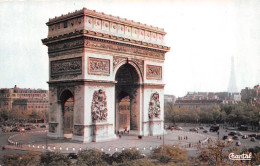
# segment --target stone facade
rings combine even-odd
[[[14,88],[10,88],[0,89],[0,109],[4,109],[11,110],[13,109],[26,110],[40,111],[47,110],[48,108],[48,90],[36,89],[17,88],[16,84]]]
[[[50,123],[49,136],[57,138],[64,137],[64,122],[67,121],[65,104],[70,100],[73,101],[73,123],[71,135],[73,140],[77,140],[85,142],[98,141],[104,141],[116,138],[116,135],[122,130],[136,130],[138,134],[146,136],[162,134],[163,130],[164,106],[164,79],[163,75],[165,54],[171,49],[164,45],[164,37],[166,34],[163,29],[158,28],[101,13],[84,8],[78,11],[50,19],[47,23],[49,30],[48,37],[42,40],[43,44],[48,47],[49,60],[50,66],[49,71],[50,75],[49,79],[50,99]]]

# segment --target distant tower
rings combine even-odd
[[[231,93],[238,92],[236,84],[235,74],[234,65],[234,58],[232,55],[231,60],[231,64],[230,77],[228,89],[228,92]]]

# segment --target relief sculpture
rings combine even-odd
[[[146,72],[146,78],[148,79],[161,80],[162,78],[162,67],[160,66],[147,65]]]
[[[110,75],[110,60],[106,59],[96,58],[89,57],[89,74],[104,75]]]
[[[99,90],[94,92],[93,97],[91,109],[92,116],[92,120],[95,121],[102,121],[107,119],[108,112],[107,108],[107,104],[105,91],[104,91],[100,89]]]
[[[148,112],[149,119],[151,119],[155,117],[158,118],[160,117],[160,111],[161,113],[160,104],[159,97],[159,93],[156,92],[152,94],[151,97],[149,105],[149,114]]]
[[[77,76],[81,74],[82,72],[82,58],[80,57],[76,58],[74,58],[63,60],[51,61],[51,77],[52,79],[70,75]]]

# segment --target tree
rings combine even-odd
[[[7,121],[8,119],[8,115],[9,111],[6,109],[0,109],[0,121]]]
[[[156,159],[163,163],[173,162],[176,163],[183,164],[188,162],[187,153],[187,151],[176,146],[172,145],[166,145],[155,149],[152,152],[152,158]]]
[[[63,166],[67,166],[71,165],[71,161],[67,157],[62,154],[58,152],[46,152],[48,153],[43,153],[42,152],[40,161],[41,165],[46,166],[52,165]]]
[[[100,150],[96,149],[91,149],[89,150],[85,150],[81,151],[78,155],[78,159],[76,164],[79,165],[85,165],[89,166],[100,165],[108,165],[103,159],[103,154]]]
[[[11,166],[22,165],[25,166],[35,166],[39,164],[40,160],[40,154],[41,153],[37,152],[30,151],[26,153],[21,155],[12,155],[4,156],[3,161],[4,165]]]

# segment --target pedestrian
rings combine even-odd
[[[186,135],[186,140],[188,140],[188,137]]]

